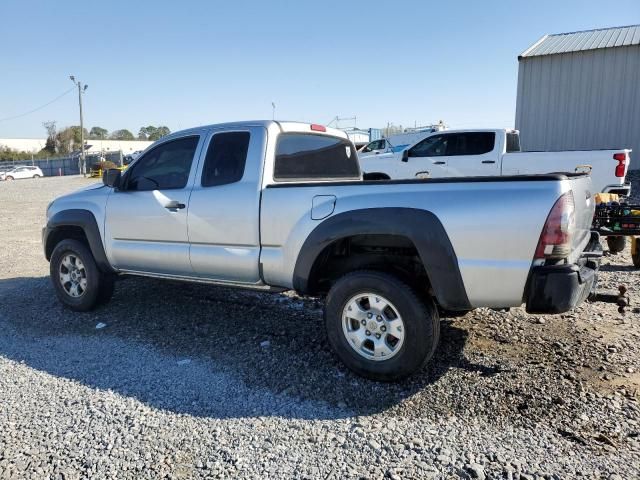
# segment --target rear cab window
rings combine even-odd
[[[521,150],[520,142],[518,133],[513,132],[506,134],[506,153],[520,152]]]
[[[282,133],[277,139],[274,172],[274,181],[331,180],[351,180],[360,178],[360,171],[357,154],[354,146],[348,139],[324,135],[300,133]]]

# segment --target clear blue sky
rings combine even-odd
[[[514,121],[518,54],[544,34],[640,23],[639,0],[577,1],[373,1],[179,1],[163,2],[113,1],[99,2],[4,0],[0,3],[0,118],[20,114],[45,103],[72,86],[68,77],[71,73],[89,85],[85,98],[85,127],[126,128],[136,134],[141,125],[166,125],[175,130],[206,123],[271,117],[271,101],[277,103],[276,118],[326,123],[336,116],[357,116],[359,127],[385,126],[388,121],[406,126],[443,120],[451,126],[512,126]],[[43,121],[56,120],[59,128],[78,123],[77,97],[70,94],[42,110],[19,119],[0,122],[0,137],[44,137]]]

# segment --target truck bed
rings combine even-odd
[[[439,219],[454,249],[457,262],[471,307],[521,305],[534,253],[542,228],[553,205],[563,193],[572,189],[576,204],[576,220],[580,230],[575,236],[571,261],[578,258],[589,240],[589,229],[592,218],[591,182],[586,174],[548,174],[495,177],[470,177],[373,181],[317,182],[282,183],[266,185],[262,197],[261,220],[261,260],[265,282],[290,288],[296,256],[305,240],[324,218],[360,209],[409,208],[431,212]]]

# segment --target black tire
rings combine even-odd
[[[41,176],[37,174],[36,174],[32,177],[35,179],[39,179]]]
[[[632,260],[633,264],[636,268],[640,268],[640,237],[635,237],[632,242],[632,246],[634,247],[632,250]]]
[[[363,173],[363,180],[380,181],[386,180],[390,180],[390,178],[387,174],[376,172],[372,172],[374,173]]]
[[[615,254],[622,252],[626,247],[626,236],[606,236],[607,243],[610,253]]]
[[[14,179],[15,178],[11,176],[7,176],[6,175],[5,180],[9,181],[13,181]]]
[[[72,239],[65,239],[58,243],[53,251],[50,262],[50,277],[58,298],[64,305],[72,310],[82,312],[92,310],[99,304],[107,302],[113,292],[113,280],[98,269],[90,249],[80,241]],[[74,297],[65,290],[59,275],[61,264],[65,256],[70,254],[76,256],[81,260],[84,267],[86,282],[86,288],[80,296]]]
[[[415,292],[406,284],[393,275],[375,271],[362,270],[346,274],[335,283],[327,296],[324,313],[326,329],[329,342],[335,353],[348,368],[359,375],[372,380],[389,382],[401,380],[418,371],[430,360],[438,344],[440,328],[438,312],[432,299],[421,300]],[[383,296],[393,304],[402,318],[405,333],[404,342],[397,353],[387,360],[377,361],[365,358],[350,345],[343,331],[342,319],[343,311],[351,298],[362,293],[371,293]]]

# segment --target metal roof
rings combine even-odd
[[[633,25],[629,26],[616,27],[558,34],[546,35],[541,38],[521,54],[518,58],[548,55],[623,46],[636,45],[640,45],[640,25]]]

